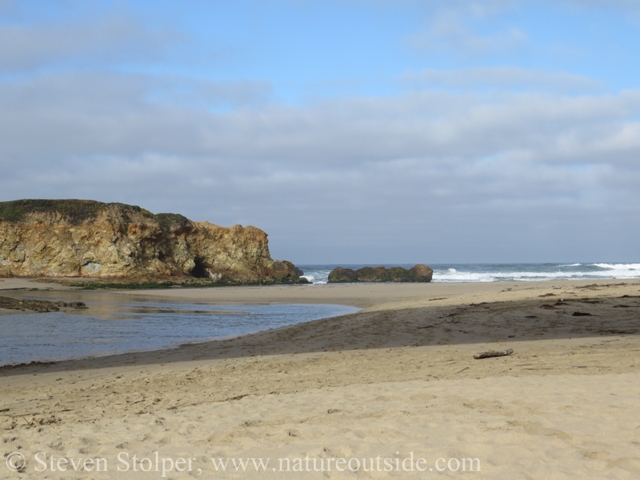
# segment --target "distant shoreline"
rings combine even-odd
[[[574,286],[618,284],[640,282],[640,279],[619,279],[613,278],[574,280],[470,282],[391,283],[310,284],[304,285],[225,286],[224,288],[191,288],[186,286],[181,288],[127,289],[84,290],[78,287],[68,286],[55,279],[57,283],[47,283],[45,278],[5,278],[0,284],[0,295],[20,297],[38,294],[44,298],[54,298],[58,300],[86,300],[90,309],[90,302],[93,295],[106,295],[139,297],[141,299],[166,299],[219,304],[303,303],[332,303],[367,308],[386,302],[408,300],[420,297],[431,298],[446,295],[455,295],[494,294],[506,289],[515,290],[551,288],[555,285],[564,286]]]

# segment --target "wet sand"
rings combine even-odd
[[[424,457],[435,476],[485,478],[636,478],[640,473],[640,335],[640,282],[610,280],[603,281],[467,284],[298,286],[109,292],[99,294],[203,303],[282,302],[342,303],[368,308],[356,314],[311,322],[241,337],[168,350],[15,368],[0,369],[0,430],[4,453],[23,452],[28,462],[25,472],[14,478],[71,478],[67,474],[37,471],[36,451],[57,458],[108,458],[108,472],[80,472],[72,478],[162,478],[158,472],[117,471],[119,454],[194,459],[192,473],[171,471],[166,478],[198,478],[228,478],[425,478],[422,472],[335,471],[325,472],[283,472],[270,470],[282,458],[295,459],[388,458]],[[268,471],[216,472],[209,457],[271,457]],[[473,473],[434,470],[438,459],[479,458],[482,471]],[[474,360],[474,353],[512,348],[511,356]],[[90,296],[99,292],[48,292],[52,295],[80,295],[90,306]]]

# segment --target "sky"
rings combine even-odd
[[[447,0],[286,0],[182,1],[0,0],[0,201],[28,198],[77,198],[139,205],[155,213],[172,212],[221,225],[254,225],[268,232],[272,257],[300,264],[375,263],[639,262],[640,229],[640,2],[633,0]]]

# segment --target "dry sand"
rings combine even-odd
[[[13,474],[0,462],[0,478],[162,478],[162,465],[191,457],[191,472],[167,471],[165,478],[488,478],[492,479],[639,478],[640,466],[640,282],[611,280],[590,282],[262,287],[110,293],[99,295],[143,295],[147,298],[208,302],[322,302],[350,304],[368,308],[358,313],[180,349],[32,366],[0,369],[0,433],[3,453],[22,452],[28,461],[25,472]],[[105,459],[107,472],[76,472],[54,472],[44,458]],[[258,472],[252,465],[236,473],[230,461],[226,472],[216,472],[210,458],[271,458],[266,472]],[[380,471],[338,472],[338,465],[367,459],[367,471],[379,458]],[[410,466],[410,457],[426,459],[426,472],[384,471],[389,465]],[[436,471],[448,462],[453,469],[468,458],[479,459],[480,472]],[[513,348],[511,356],[474,361],[473,353]],[[133,471],[133,456],[151,459],[151,472]],[[96,292],[59,292],[50,292],[62,299],[78,295],[88,302]],[[285,469],[330,467],[326,472],[278,471],[281,462]],[[20,295],[22,291],[4,291],[1,295]],[[12,280],[6,280],[0,289],[10,288]]]

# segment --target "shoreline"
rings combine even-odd
[[[590,280],[569,280],[518,282],[451,282],[438,284],[428,283],[366,283],[305,286],[289,285],[215,287],[210,289],[196,288],[136,290],[113,290],[87,291],[62,285],[53,289],[46,287],[40,290],[32,285],[44,285],[31,279],[10,279],[4,285],[0,284],[0,293],[12,292],[19,297],[45,294],[57,298],[70,296],[74,299],[81,298],[91,303],[90,297],[110,297],[112,301],[161,301],[198,303],[212,305],[307,304],[331,304],[352,306],[361,309],[358,313],[400,309],[407,309],[407,302],[411,303],[410,308],[444,307],[471,304],[486,295],[499,295],[503,301],[514,301],[531,297],[533,291],[543,291],[542,295],[549,294],[556,290],[594,285],[609,287],[630,285],[628,281],[618,281],[614,279]],[[349,314],[336,317],[330,317],[225,337],[197,340],[159,349],[143,350],[133,350],[121,353],[109,353],[102,355],[91,355],[59,360],[33,360],[27,363],[0,365],[0,373],[36,366],[64,364],[72,368],[77,364],[89,364],[113,361],[117,364],[127,363],[132,356],[139,362],[141,356],[164,355],[197,346],[207,347],[226,340],[248,337],[300,325],[308,325],[328,319],[354,315]],[[0,316],[35,312],[0,309]],[[86,310],[63,312],[69,314],[83,314],[90,315],[96,311],[90,307]],[[317,288],[312,295],[301,290],[290,289]],[[417,295],[428,290],[430,295]],[[387,297],[380,294],[387,291]],[[396,301],[388,301],[392,296]]]
[[[0,283],[0,295],[6,295],[18,298],[31,295],[60,298],[82,298],[91,299],[92,297],[133,298],[160,300],[199,302],[210,304],[257,304],[280,303],[330,303],[367,308],[383,303],[451,295],[457,297],[496,293],[506,290],[533,290],[557,287],[561,288],[591,285],[628,284],[639,283],[640,279],[619,279],[615,278],[568,280],[554,280],[475,282],[383,283],[353,283],[292,285],[240,286],[182,288],[135,289],[129,290],[123,289],[83,290],[79,287],[68,286],[57,283],[44,283],[41,278],[9,278]]]
[[[368,313],[403,310],[458,308],[491,297],[492,303],[517,302],[538,297],[557,296],[559,291],[576,296],[570,289],[582,292],[589,288],[590,297],[606,296],[612,288],[625,288],[640,291],[640,282],[617,281],[613,279],[568,281],[502,282],[473,283],[469,282],[438,284],[443,286],[435,289],[427,295],[417,295],[427,284],[343,284],[314,286],[320,289],[313,295],[294,295],[291,290],[301,286],[254,286],[224,287],[224,292],[217,289],[177,289],[84,291],[73,287],[37,290],[27,287],[35,282],[20,278],[21,289],[17,289],[9,281],[6,290],[0,284],[0,293],[8,292],[32,294],[46,294],[58,298],[66,297],[87,299],[92,296],[109,297],[113,300],[162,301],[200,303],[211,305],[302,304],[331,304],[352,306],[362,309],[355,313],[320,319],[225,337],[191,342],[166,348],[48,361],[35,361],[21,364],[0,366],[0,372],[38,366],[64,364],[64,368],[73,368],[78,364],[101,364],[113,361],[114,365],[126,364],[133,359],[139,363],[146,356],[160,356],[173,357],[172,352],[176,353],[196,347],[207,348],[229,340],[245,339],[302,326],[313,328],[314,324],[328,320]],[[64,313],[89,315],[93,312],[90,306],[86,311],[70,311]],[[7,314],[34,313],[5,309],[0,315]],[[379,293],[391,290],[385,297]],[[599,291],[606,295],[592,295]],[[393,296],[396,301],[388,301]]]

